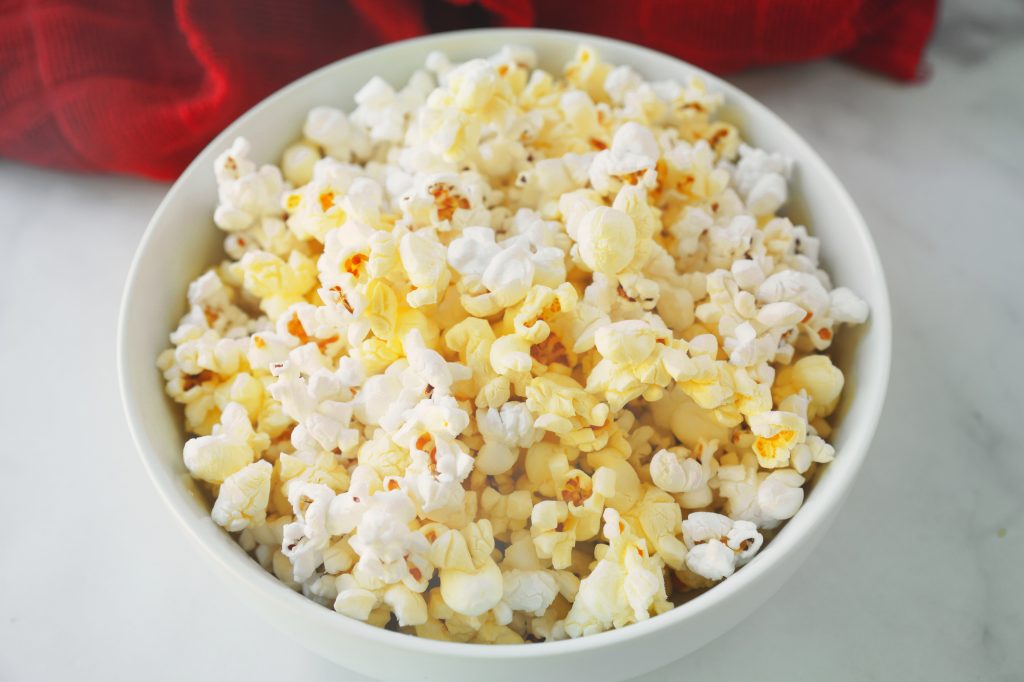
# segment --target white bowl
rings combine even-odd
[[[438,34],[370,50],[318,70],[269,97],[233,123],[202,152],[174,184],[150,222],[128,275],[119,324],[118,358],[121,389],[130,428],[143,461],[160,495],[230,586],[285,631],[316,652],[362,674],[386,680],[486,679],[492,682],[584,676],[592,682],[632,678],[688,654],[735,625],[771,596],[805,559],[839,511],[864,460],[884,402],[890,362],[891,340],[889,300],[880,261],[864,221],[840,182],[807,143],[767,108],[731,85],[688,64],[652,50],[600,37],[558,31],[501,29]],[[759,147],[785,152],[798,162],[787,213],[821,237],[822,262],[838,284],[849,286],[871,305],[871,318],[866,326],[842,330],[833,356],[848,378],[833,437],[837,455],[815,484],[802,509],[749,564],[721,584],[665,614],[625,628],[575,640],[514,646],[500,646],[435,642],[377,628],[339,615],[290,590],[250,558],[210,517],[207,503],[194,487],[182,461],[182,412],[166,396],[155,361],[184,310],[186,286],[221,255],[223,234],[211,222],[218,195],[212,169],[215,156],[240,134],[250,139],[255,160],[273,161],[299,133],[307,110],[323,103],[351,110],[354,93],[374,74],[400,85],[432,50],[441,50],[457,61],[491,54],[506,43],[535,48],[542,67],[557,73],[581,41],[592,45],[610,63],[630,65],[649,79],[685,79],[695,73],[727,97],[724,118],[738,124],[744,137]]]

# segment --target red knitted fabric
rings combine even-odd
[[[308,71],[365,48],[435,30],[480,25],[556,27],[610,36],[649,46],[717,72],[838,55],[898,79],[913,79],[935,20],[936,0],[637,0],[631,2],[512,0],[452,0],[446,4],[413,0],[0,0],[0,156],[61,168],[137,174],[160,179],[173,178],[212,137],[255,102]]]

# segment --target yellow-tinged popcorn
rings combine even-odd
[[[628,66],[610,65],[584,45],[558,77],[538,69],[532,50],[507,47],[491,58],[455,63],[434,52],[402,88],[374,76],[356,95],[354,111],[315,107],[277,165],[258,165],[245,139],[236,140],[214,163],[218,194],[214,222],[224,233],[225,258],[188,286],[188,308],[157,361],[168,394],[185,409],[185,466],[211,496],[211,517],[283,583],[342,615],[438,640],[497,644],[576,637],[636,622],[672,608],[665,577],[670,570],[682,590],[705,589],[733,573],[759,550],[763,535],[799,512],[807,479],[834,458],[828,421],[843,391],[843,374],[824,353],[840,325],[864,322],[868,305],[821,270],[818,239],[783,215],[794,162],[784,155],[746,146],[740,129],[715,117],[724,98],[699,81],[650,83]]]
[[[572,60],[565,67],[564,74],[567,81],[587,93],[593,100],[598,101],[606,99],[607,95],[604,89],[604,84],[611,66],[601,61],[597,52],[588,46],[581,45],[577,50]]]
[[[227,401],[239,404],[244,407],[250,420],[256,421],[261,413],[266,394],[264,384],[247,372],[240,372],[227,384],[228,392],[226,397]],[[220,408],[224,409],[225,405]]]
[[[528,375],[532,367],[531,345],[527,339],[511,334],[495,339],[490,348],[489,357],[490,363],[495,373],[514,381],[518,378]]]
[[[312,178],[315,163],[320,160],[321,156],[316,146],[303,142],[299,142],[288,147],[283,153],[281,166],[285,179],[294,186],[302,186],[309,182]]]
[[[467,546],[470,562],[439,569],[440,585],[440,593],[445,602],[454,612],[467,616],[480,616],[498,604],[503,592],[501,571],[490,555],[495,546],[490,524],[486,519],[469,525],[459,533]]]
[[[637,239],[636,227],[628,214],[613,208],[603,207],[595,207],[582,218],[577,233],[577,243],[581,260],[594,272],[613,275],[626,267],[632,260],[635,254]]]
[[[252,462],[259,453],[269,445],[269,439],[265,434],[254,431],[244,408],[236,403],[230,403],[222,413],[220,424],[215,426],[211,435],[191,439],[186,444],[184,450],[184,462],[193,477],[211,483],[222,483],[230,476]]]
[[[686,546],[680,537],[682,530],[682,512],[680,506],[672,496],[656,488],[648,486],[641,500],[624,519],[634,522],[634,527],[639,529],[657,555],[672,569],[678,570],[683,567],[687,552]]]
[[[672,604],[667,599],[661,558],[650,553],[645,540],[637,536],[613,508],[605,511],[605,534],[611,543],[590,574],[582,580],[576,599],[564,623],[565,633],[571,637],[577,637],[644,620],[655,614],[671,608]]]
[[[531,379],[526,388],[526,403],[531,412],[537,417],[536,426],[559,436],[565,443],[587,451],[598,449],[607,443],[607,433],[602,433],[594,427],[602,427],[609,421],[610,411],[608,406],[586,391],[571,377],[551,373]]]
[[[248,252],[236,266],[242,279],[245,290],[260,300],[260,306],[272,319],[276,319],[284,310],[293,304],[301,301],[316,285],[316,266],[313,260],[298,251],[293,251],[286,262],[276,255],[264,252]]]
[[[480,511],[490,520],[495,537],[506,535],[509,530],[519,530],[525,527],[532,513],[533,503],[531,493],[525,490],[516,490],[505,496],[493,488],[488,487],[483,490],[480,499]]]
[[[348,471],[343,462],[333,452],[322,452],[316,453],[300,451],[293,456],[286,453],[281,454],[276,465],[278,479],[282,493],[286,495],[291,481],[301,481],[311,483],[323,484],[337,492],[343,491],[348,487],[349,481]]]
[[[447,250],[436,238],[430,239],[418,233],[408,233],[402,237],[399,248],[401,262],[414,289],[407,294],[407,302],[413,309],[438,303],[449,282],[450,274],[445,259]]]
[[[807,436],[807,421],[804,415],[780,409],[755,415],[749,419],[750,429],[757,437],[752,446],[762,467],[772,469],[788,466],[793,449],[804,442]],[[787,403],[794,403],[793,397],[799,399],[799,396],[793,396],[782,403],[781,408]]]
[[[607,506],[624,513],[633,508],[642,495],[642,486],[638,474],[625,458],[618,452],[609,448],[590,453],[586,457],[587,464],[596,469],[603,467],[614,473],[614,478],[609,487],[615,493],[606,500]]]
[[[844,383],[842,371],[835,367],[828,355],[808,355],[779,371],[771,390],[773,398],[779,403],[802,390],[806,392],[810,399],[807,409],[807,419],[812,421],[820,417],[828,417],[834,410],[838,402]]]
[[[477,407],[499,407],[510,398],[510,385],[508,377],[501,376],[494,370],[490,360],[492,347],[496,338],[492,329],[486,321],[478,318],[469,317],[449,329],[445,334],[445,344],[452,351],[458,353],[461,362],[472,370],[470,391],[475,397]]]
[[[372,334],[385,341],[391,339],[397,325],[398,315],[398,298],[393,288],[386,280],[378,278],[368,282],[365,289],[366,306],[364,314],[368,321]]]
[[[515,333],[532,344],[542,343],[547,339],[551,331],[551,323],[558,315],[574,313],[580,297],[571,283],[565,282],[556,289],[541,285],[536,285],[531,289],[515,314],[513,320]]]

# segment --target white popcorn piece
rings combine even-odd
[[[310,110],[303,128],[304,137],[323,148],[325,154],[345,163],[356,157],[361,158],[367,156],[370,148],[368,136],[361,126],[353,125],[342,111],[331,107],[321,106]]]
[[[623,177],[653,170],[660,156],[660,149],[654,136],[648,128],[636,122],[626,122],[615,132],[610,148],[599,153],[594,159],[589,172],[591,184],[599,192],[606,193],[617,190]]]
[[[705,483],[702,466],[698,460],[688,457],[688,453],[681,453],[679,447],[672,450],[660,449],[652,458],[650,466],[653,482],[661,489],[671,493],[681,493],[693,491]]]
[[[359,558],[351,573],[361,584],[375,589],[399,583],[416,592],[423,592],[432,574],[432,569],[425,557],[428,547],[426,539],[408,526],[416,516],[415,507],[410,499],[399,490],[377,491],[365,501],[366,506],[360,515],[353,534],[349,539],[349,544]],[[331,514],[333,519],[337,510],[332,507]]]
[[[214,164],[218,185],[218,205],[213,218],[218,227],[229,232],[236,232],[250,228],[266,217],[279,217],[281,198],[284,189],[284,185],[280,170],[271,165],[258,166],[248,158],[252,147],[246,139],[240,137],[235,140],[230,148],[217,157]]]
[[[756,554],[763,543],[763,536],[757,532],[756,526],[748,521],[735,521],[724,515],[707,512],[692,512],[682,524],[684,541],[689,550],[686,559],[686,567],[700,576],[709,580],[716,581],[729,576]]]
[[[268,462],[262,460],[248,465],[226,478],[220,487],[217,499],[211,512],[213,520],[230,532],[240,531],[250,526],[264,523],[270,494],[272,465]]]
[[[736,459],[735,455],[723,458],[718,473],[720,494],[727,502],[725,509],[731,518],[749,521],[764,529],[772,529],[793,515],[802,504],[804,479],[795,469],[777,469],[767,472],[760,470],[757,460],[753,453],[747,453],[740,459]],[[762,495],[762,489],[769,478],[773,479]]]
[[[299,423],[292,434],[292,442],[299,449],[337,450],[342,453],[349,453],[359,444],[359,432],[351,427],[353,389],[363,382],[364,371],[360,363],[352,358],[342,358],[333,372],[323,365],[324,359],[313,344],[306,344],[289,352],[289,360],[272,368],[276,381],[268,387],[270,394],[280,402],[284,412]]]
[[[478,410],[476,416],[477,427],[485,440],[477,455],[475,464],[476,468],[489,475],[498,475],[506,472],[517,462],[520,448],[530,447],[542,434],[534,425],[534,418],[524,402],[506,402],[499,409],[491,408]]]
[[[294,186],[306,185],[312,178],[315,164],[322,158],[318,149],[313,145],[301,142],[289,146],[282,155],[282,171],[286,180]]]
[[[288,500],[292,507],[294,520],[283,528],[281,552],[291,562],[293,579],[300,583],[308,579],[323,563],[324,553],[328,548],[330,537],[327,527],[328,512],[336,494],[332,489],[324,485],[300,482],[289,489]]]
[[[401,238],[399,249],[402,265],[407,272],[410,282],[415,289],[406,296],[410,306],[416,308],[438,303],[449,282],[450,274],[446,262],[446,249],[436,238],[430,239],[418,233],[408,233]]]
[[[792,172],[793,160],[781,154],[767,152],[741,144],[739,148],[740,158],[733,176],[733,181],[737,189],[745,199],[748,209],[756,216],[771,215],[778,211],[788,199],[787,182]]]
[[[787,470],[771,472],[759,485],[757,495],[758,505],[765,516],[781,521],[792,517],[803,503],[804,495],[802,487],[804,481],[803,477],[793,471]]]

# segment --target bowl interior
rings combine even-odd
[[[307,110],[323,103],[350,111],[354,93],[374,74],[400,87],[432,50],[442,50],[455,61],[492,54],[503,44],[527,45],[538,51],[541,67],[557,74],[581,41],[596,47],[605,61],[632,66],[648,79],[684,79],[696,74],[727,97],[723,117],[739,125],[744,138],[757,146],[791,155],[797,162],[787,214],[822,239],[822,261],[836,283],[850,287],[871,305],[871,318],[865,326],[841,331],[832,356],[848,378],[832,439],[838,457],[823,472],[799,513],[756,558],[733,577],[669,613],[630,627],[573,641],[516,647],[515,656],[535,656],[556,648],[587,648],[615,638],[633,637],[706,608],[748,582],[828,521],[829,514],[842,500],[862,462],[883,403],[888,374],[890,349],[889,304],[881,265],[863,219],[838,181],[811,147],[765,107],[727,83],[692,66],[653,51],[604,38],[555,31],[499,29],[440,34],[371,50],[321,69],[274,94],[232,124],[199,155],[170,190],[149,225],[130,271],[121,311],[118,356],[122,393],[128,420],[142,458],[162,497],[200,544],[239,579],[255,583],[275,598],[306,602],[294,607],[328,612],[284,587],[255,563],[210,519],[207,503],[193,485],[180,457],[184,436],[180,409],[165,396],[155,357],[168,345],[168,336],[185,310],[186,285],[222,256],[222,234],[211,221],[218,194],[212,168],[214,158],[239,134],[249,138],[256,161],[276,162],[286,145],[298,137]],[[381,630],[342,618],[333,618],[339,631],[361,628],[363,636],[386,637],[394,645],[418,648],[456,647],[475,656],[503,648],[430,642]]]

